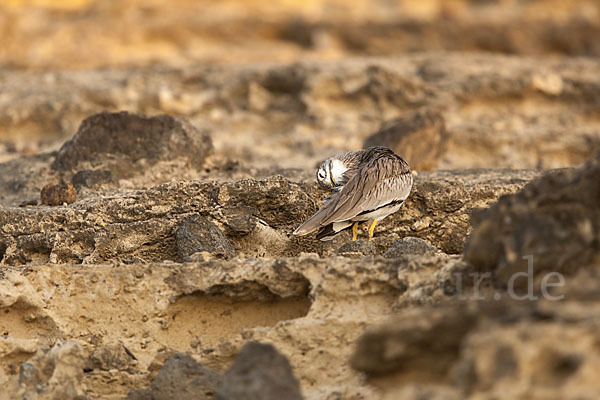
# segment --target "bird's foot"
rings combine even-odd
[[[368,241],[372,241],[373,236],[374,234],[374,230],[377,223],[377,220],[373,220],[370,226],[368,231],[369,235],[369,237]]]

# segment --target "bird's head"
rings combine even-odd
[[[334,189],[339,190],[344,184],[343,179],[344,181],[343,173],[346,169],[341,167],[341,161],[334,159],[329,159],[322,163],[317,171],[316,176],[318,184],[322,187],[330,190]]]

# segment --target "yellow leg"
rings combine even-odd
[[[355,222],[352,228],[352,241],[356,241],[357,240],[358,232],[358,222]]]
[[[373,237],[375,227],[377,223],[377,220],[373,220],[373,221],[370,226],[368,231],[369,235],[369,239],[367,240],[371,241]]]

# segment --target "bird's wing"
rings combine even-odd
[[[360,168],[354,166],[349,168],[342,174],[342,178],[339,183],[342,185],[346,185],[360,170]]]
[[[304,235],[308,234],[324,225],[325,224],[320,223],[324,220],[331,209],[333,207],[338,203],[339,197],[343,190],[335,193],[324,201],[324,204],[319,211],[310,218],[296,229],[293,233],[295,235]]]
[[[398,157],[384,157],[374,160],[359,170],[349,182],[337,193],[313,216],[298,228],[293,234],[302,235],[307,234],[321,227],[333,222],[347,221],[365,211],[370,211],[393,201],[406,199],[412,187],[412,176],[409,168],[405,161]]]

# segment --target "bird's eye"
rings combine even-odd
[[[325,175],[324,172],[320,171],[318,174],[319,179],[325,179]]]

